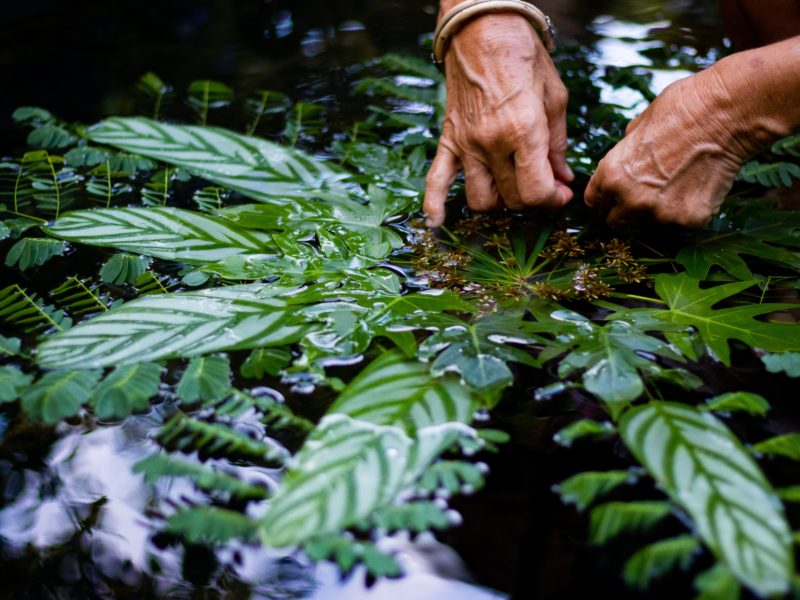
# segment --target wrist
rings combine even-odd
[[[547,53],[541,40],[525,17],[515,12],[482,15],[470,21],[454,35],[445,59],[447,64],[454,62],[475,64],[479,63],[498,68],[521,62],[533,62],[541,52]]]

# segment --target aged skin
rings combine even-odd
[[[626,137],[601,162],[584,195],[588,205],[607,215],[610,225],[623,227],[650,221],[700,227],[718,210],[744,161],[800,127],[800,35],[726,58],[705,71],[671,85],[628,127]],[[446,193],[461,168],[465,171],[468,205],[475,210],[489,210],[504,206],[515,210],[530,206],[556,210],[572,198],[567,185],[573,178],[563,158],[566,147],[565,116],[566,93],[545,49],[523,17],[502,14],[481,16],[456,34],[446,58],[448,97],[445,126],[437,156],[429,174],[424,207],[431,227],[443,223]],[[774,42],[800,31],[800,1],[778,0],[768,13],[762,1],[732,0],[723,3],[734,36],[750,44]],[[459,1],[446,0],[441,3],[443,13]],[[736,32],[748,32],[747,39]]]

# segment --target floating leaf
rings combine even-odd
[[[656,277],[656,291],[668,304],[670,310],[647,311],[660,320],[675,324],[695,327],[705,343],[725,365],[730,365],[730,355],[729,340],[739,340],[749,345],[773,352],[800,350],[800,328],[790,324],[781,324],[758,321],[755,317],[796,306],[789,304],[747,304],[730,308],[714,309],[715,305],[754,285],[753,281],[720,285],[706,289],[700,288],[700,282],[685,274],[672,275],[660,275]]]
[[[755,453],[773,456],[781,456],[796,461],[800,461],[800,433],[791,433],[774,437],[753,445],[750,449]]]
[[[100,271],[100,275],[101,279],[104,283],[117,285],[130,284],[134,283],[148,270],[150,261],[146,257],[122,253],[117,253],[112,256],[103,266]]]
[[[40,420],[50,424],[55,424],[64,419],[76,415],[84,402],[88,399],[94,387],[100,379],[101,373],[97,371],[54,371],[46,374],[22,392],[22,407],[30,418]]]
[[[696,525],[698,533],[715,554],[728,565],[739,580],[764,596],[788,591],[794,563],[791,536],[782,508],[769,484],[754,461],[725,425],[711,415],[688,406],[664,402],[652,402],[645,406],[632,409],[625,414],[620,424],[621,435],[629,449],[673,499],[687,511]]]
[[[795,378],[800,377],[800,352],[788,352],[790,353],[772,354],[766,354],[761,357],[762,362],[770,373],[784,373],[790,377]]]
[[[260,348],[253,351],[243,363],[240,369],[241,376],[252,379],[263,379],[266,374],[276,376],[290,363],[292,356],[291,351],[285,348]]]
[[[757,394],[745,392],[733,392],[716,397],[709,400],[704,408],[707,410],[717,412],[744,412],[756,416],[765,416],[769,410],[770,406],[766,399]]]
[[[192,358],[176,387],[176,392],[183,401],[191,403],[201,400],[205,402],[222,399],[228,394],[231,388],[231,371],[229,359],[224,355]]]
[[[348,177],[345,172],[298,150],[288,148],[258,139],[240,135],[227,130],[206,127],[168,125],[142,118],[110,118],[90,128],[87,133],[93,141],[118,147],[126,151],[184,168],[197,176],[260,201],[286,203],[293,198],[310,198],[330,189],[341,191],[340,182]]]
[[[384,354],[369,365],[347,386],[328,412],[345,414],[353,418],[379,425],[411,426],[413,430],[449,422],[470,423],[478,404],[468,390],[450,378],[439,379],[432,376],[428,366],[418,361],[408,360],[400,351],[391,351]]]
[[[31,375],[24,373],[16,367],[12,366],[0,366],[0,403],[13,402],[19,397],[20,390],[30,384],[33,379]]]
[[[221,219],[187,210],[163,208],[126,208],[89,210],[67,213],[43,230],[48,234],[65,240],[103,247],[111,247],[138,254],[146,254],[154,257],[200,265],[220,260],[233,255],[260,252],[270,247],[270,236],[259,232],[246,230]]]
[[[5,263],[8,267],[18,266],[20,270],[24,271],[32,267],[39,267],[55,256],[63,254],[66,249],[66,243],[62,241],[54,240],[46,238],[23,238],[13,245],[6,256]]]
[[[697,554],[700,543],[694,536],[684,535],[658,542],[644,547],[628,560],[624,568],[623,576],[627,584],[635,588],[644,589],[648,588],[652,581],[663,577],[678,567],[684,571],[690,567]]]
[[[613,492],[621,486],[635,481],[635,477],[628,471],[605,471],[603,472],[586,472],[578,474],[557,485],[554,489],[560,496],[563,503],[572,504],[581,512],[601,498]]]
[[[271,502],[269,510],[260,525],[261,540],[269,546],[286,547],[308,540],[318,535],[334,532],[360,521],[377,509],[390,503],[403,487],[414,481],[436,455],[454,443],[457,437],[464,434],[466,428],[451,425],[424,428],[414,440],[407,436],[401,428],[375,425],[337,414],[326,416],[295,457],[282,485]]]
[[[180,357],[191,357],[226,350],[245,349],[272,345],[281,346],[298,341],[309,328],[291,309],[289,303],[280,297],[290,292],[284,288],[261,285],[244,285],[201,291],[147,296],[127,303],[61,334],[48,337],[39,346],[37,359],[43,368],[102,367]]]
[[[118,367],[106,376],[104,380],[93,390],[91,397],[91,402],[99,419],[125,418],[134,412],[146,410],[149,406],[149,400],[157,393],[161,377],[162,367],[154,363],[144,363]]]

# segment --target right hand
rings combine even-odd
[[[444,221],[448,191],[461,169],[465,174],[468,206],[474,211],[483,212],[506,207],[514,211],[532,207],[555,211],[568,203],[574,196],[568,185],[575,177],[564,159],[567,147],[566,114],[568,94],[545,47],[525,17],[513,13],[482,16],[469,23],[454,36],[446,55],[447,102],[444,126],[437,153],[427,177],[424,207],[429,227],[439,227]]]

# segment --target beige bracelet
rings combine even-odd
[[[434,33],[433,56],[436,64],[442,67],[444,62],[444,56],[449,42],[453,35],[469,20],[483,14],[505,12],[517,12],[527,17],[541,31],[544,43],[548,51],[552,52],[555,46],[555,30],[549,17],[536,7],[529,3],[522,0],[468,0],[457,5],[446,13],[442,18]]]

